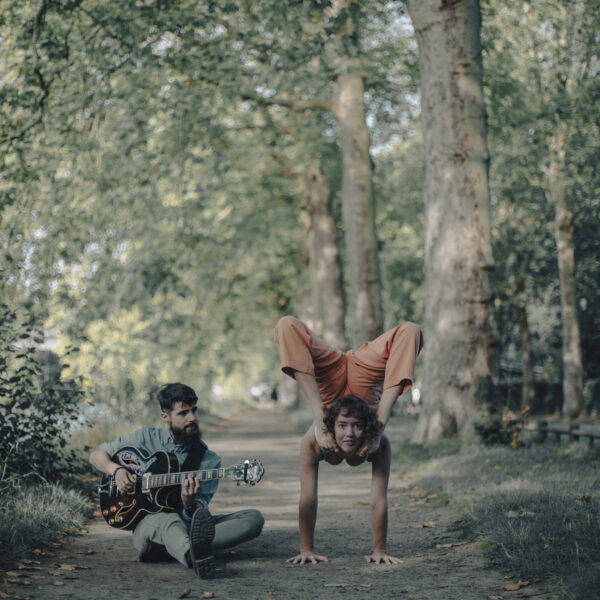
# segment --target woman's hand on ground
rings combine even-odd
[[[322,562],[328,562],[327,556],[318,555],[311,551],[306,551],[299,554],[291,558],[286,561],[288,563],[300,565],[309,564],[307,563],[316,564]]]
[[[375,552],[375,550],[372,554],[365,556],[366,563],[385,564],[399,564],[403,562],[401,559],[389,555],[385,552]]]

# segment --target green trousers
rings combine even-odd
[[[186,555],[189,549],[188,532],[188,526],[182,518],[176,513],[161,512],[153,515],[148,515],[143,518],[133,531],[133,543],[138,552],[142,552],[146,547],[148,541],[164,545],[168,553],[187,567]],[[219,550],[229,548],[254,538],[260,534],[264,523],[264,518],[258,510],[248,509],[229,514],[217,515],[212,515],[215,525],[215,535],[212,546],[213,550]]]

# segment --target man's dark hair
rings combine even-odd
[[[190,406],[195,405],[198,400],[196,393],[191,387],[181,383],[169,383],[160,387],[157,393],[157,395],[161,410],[164,412],[170,412],[176,403],[181,403]]]
[[[342,411],[347,416],[351,416],[356,418],[361,422],[363,429],[364,441],[369,442],[376,436],[379,429],[376,420],[375,414],[364,401],[354,395],[349,395],[338,398],[326,410],[324,418],[324,424],[327,431],[335,436],[334,429],[335,419]]]

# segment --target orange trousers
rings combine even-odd
[[[414,367],[417,357],[423,346],[423,337],[420,327],[413,323],[406,322],[384,333],[372,341],[366,343],[356,350],[344,353],[331,347],[321,340],[300,320],[291,316],[284,316],[277,324],[275,330],[275,341],[280,345],[281,365],[282,371],[292,377],[295,371],[314,375],[320,391],[324,406],[332,404],[337,398],[353,393],[373,408],[377,406],[383,390],[398,385],[405,380],[404,391],[410,387],[414,379]]]

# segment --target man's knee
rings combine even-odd
[[[256,537],[260,534],[263,528],[265,520],[261,512],[255,509],[248,509],[242,512],[244,513],[243,517],[247,524],[247,527],[249,539]]]

